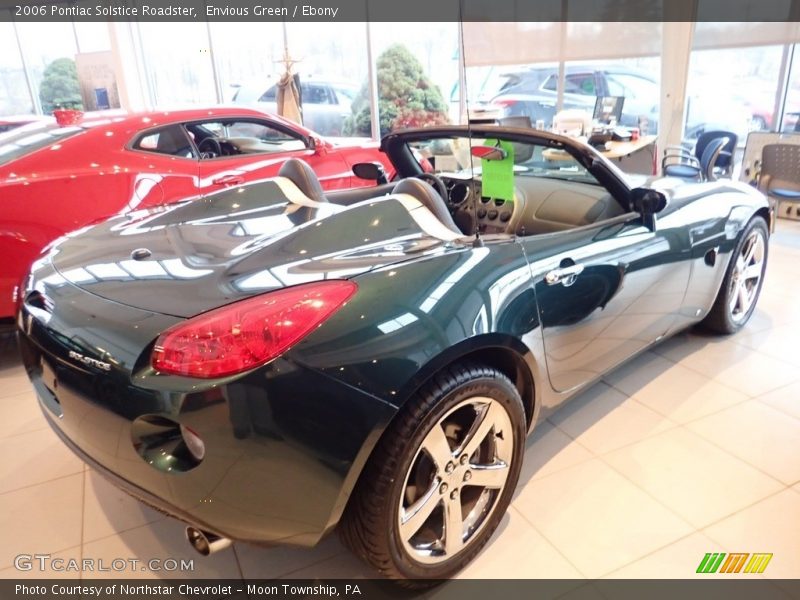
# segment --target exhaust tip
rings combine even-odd
[[[207,556],[231,546],[232,542],[229,538],[220,537],[192,526],[187,526],[185,530],[186,537],[188,542],[197,552],[203,556]]]

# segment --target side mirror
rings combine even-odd
[[[667,198],[663,193],[647,188],[637,188],[632,191],[631,202],[632,208],[642,216],[643,225],[653,232],[656,228],[656,215],[666,207],[667,203]]]
[[[502,160],[506,158],[507,154],[505,150],[499,147],[489,146],[473,146],[471,149],[471,156],[484,160]]]
[[[315,136],[310,136],[308,139],[308,145],[309,149],[313,150],[315,154],[320,155],[327,154],[328,150],[328,145],[322,139]]]
[[[389,182],[384,168],[382,164],[378,162],[363,162],[361,163],[357,163],[352,166],[353,173],[358,177],[362,179],[375,181],[379,184],[384,184]]]

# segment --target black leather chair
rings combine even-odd
[[[704,131],[698,138],[695,145],[695,154],[697,158],[702,157],[707,145],[715,139],[723,137],[728,138],[728,142],[723,147],[716,161],[715,167],[721,172],[730,176],[732,172],[733,162],[733,158],[738,142],[738,136],[733,132],[721,130]]]
[[[727,157],[723,156],[724,149],[729,145],[730,139],[726,136],[721,136],[704,142],[699,156],[691,153],[683,147],[672,147],[665,150],[665,154],[662,160],[662,172],[665,176],[676,177],[693,180],[708,181],[716,180],[719,174],[718,169],[722,168],[719,162],[720,158],[727,158],[728,171],[730,167],[732,154],[728,153]]]

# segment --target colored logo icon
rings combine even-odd
[[[706,553],[696,570],[697,573],[711,574],[714,573],[763,573],[774,555],[771,553],[733,553],[729,554],[723,553]]]

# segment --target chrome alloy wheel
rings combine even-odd
[[[506,485],[514,450],[514,430],[508,413],[501,403],[489,397],[472,397],[464,400],[449,410],[433,427],[423,440],[406,475],[398,510],[399,535],[405,549],[414,560],[428,564],[439,563],[449,559],[469,545],[489,519]]]
[[[757,297],[765,265],[765,254],[766,242],[763,232],[755,228],[743,244],[733,269],[730,285],[728,306],[731,318],[735,323],[739,323],[746,319]]]

